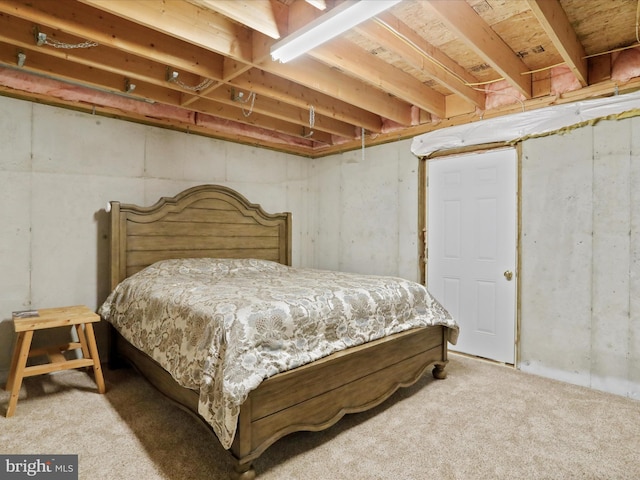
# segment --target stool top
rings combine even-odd
[[[14,326],[15,332],[19,332],[80,324],[96,322],[100,321],[100,316],[83,305],[61,307],[36,310],[38,316],[21,317],[17,315],[13,315]]]

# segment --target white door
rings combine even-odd
[[[512,364],[515,358],[517,206],[517,152],[511,148],[428,161],[428,229],[427,286],[431,292],[455,318],[461,327],[457,345],[451,346],[451,350]]]

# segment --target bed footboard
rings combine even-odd
[[[241,409],[237,434],[231,450],[238,462],[238,473],[243,480],[253,478],[252,462],[281,437],[296,431],[319,431],[328,428],[340,420],[345,414],[365,411],[380,404],[400,388],[413,385],[430,367],[435,378],[446,378],[445,367],[448,361],[446,331],[444,327],[439,326],[412,330],[341,352],[291,371],[277,375],[263,382],[259,388],[253,391]]]
[[[447,350],[447,333],[445,327],[436,326],[407,331],[340,352],[293,370],[276,375],[264,381],[249,397],[242,406],[236,436],[229,452],[234,456],[237,479],[252,480],[256,474],[252,464],[265,450],[283,436],[298,431],[319,431],[328,428],[340,420],[345,414],[365,411],[380,404],[400,388],[412,385],[431,367],[434,378],[446,378]],[[194,415],[210,429],[209,425],[198,414],[198,392],[180,387],[166,371],[147,355],[135,348],[112,328],[111,354],[116,355],[118,368],[125,362],[132,365],[163,394]]]

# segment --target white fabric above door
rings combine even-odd
[[[423,134],[416,137],[412,140],[411,150],[413,154],[420,157],[429,155],[438,151],[496,142],[515,142],[531,136],[537,136],[546,134],[594,120],[637,110],[636,114],[640,115],[640,91],[629,94],[554,106],[475,122],[468,124],[444,128]]]

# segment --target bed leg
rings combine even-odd
[[[444,379],[447,377],[447,373],[445,370],[446,364],[436,364],[432,370],[432,374],[435,379]]]
[[[254,480],[256,477],[256,472],[251,463],[247,464],[236,464],[234,467],[234,480]]]

